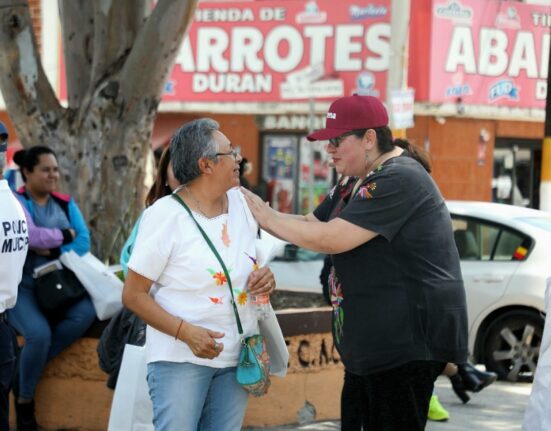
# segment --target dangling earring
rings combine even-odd
[[[365,153],[365,161],[366,163],[369,159],[369,157],[367,151]]]

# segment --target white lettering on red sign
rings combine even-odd
[[[536,44],[533,33],[526,31],[519,31],[512,35],[500,29],[480,28],[479,41],[479,46],[475,47],[473,41],[472,27],[456,26],[454,29],[448,51],[445,67],[445,71],[452,73],[457,71],[461,65],[465,73],[486,76],[499,76],[505,73],[509,76],[514,78],[519,76],[523,70],[528,78],[546,78],[548,73],[548,66],[551,36],[549,33],[542,33],[540,48],[540,64],[536,52]],[[513,47],[509,55],[508,51],[509,45]],[[475,50],[478,51],[478,59],[475,54]],[[511,42],[510,37],[514,38]]]
[[[336,71],[347,72],[360,71],[366,69],[377,72],[387,70],[389,62],[389,47],[390,27],[389,23],[380,23],[366,27],[362,25],[336,25],[303,26],[302,33],[294,26],[284,25],[274,27],[265,35],[253,26],[234,26],[230,31],[217,27],[200,27],[197,31],[197,43],[194,51],[188,37],[185,38],[176,61],[183,72],[226,73],[235,72],[270,73],[268,72],[287,73],[293,71],[302,63],[305,51],[309,52],[308,64],[319,64],[327,57],[327,40],[335,35],[335,42],[333,48],[334,67]],[[362,43],[370,53],[363,62],[361,57]],[[304,48],[309,43],[308,50]]]

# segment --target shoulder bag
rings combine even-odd
[[[38,305],[44,314],[49,320],[54,321],[61,320],[64,316],[67,310],[86,295],[86,290],[72,271],[64,267],[59,260],[55,260],[39,267],[35,268],[33,275],[34,279],[34,292]]]
[[[270,371],[270,362],[264,338],[261,334],[257,334],[244,338],[243,331],[236,304],[234,299],[230,275],[225,264],[208,236],[193,216],[191,211],[178,194],[172,194],[173,198],[177,200],[186,210],[195,223],[207,243],[221,265],[227,280],[231,296],[231,300],[242,345],[236,372],[236,377],[239,384],[253,396],[261,396],[267,393],[270,383],[269,373]]]

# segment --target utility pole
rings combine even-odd
[[[551,53],[550,51],[547,78],[547,90],[545,116],[544,137],[542,147],[541,183],[540,186],[540,209],[551,212]]]
[[[408,50],[409,27],[410,17],[410,0],[391,0],[391,28],[390,45],[389,68],[386,90],[386,105],[390,119],[390,125],[393,129],[395,137],[405,137],[405,129],[394,130],[393,119],[392,96],[393,90],[405,90],[407,86]]]

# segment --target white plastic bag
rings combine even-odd
[[[152,423],[153,414],[152,403],[148,393],[148,388],[146,379],[147,369],[146,370],[145,346],[138,346],[126,344],[122,360],[119,374],[112,403],[108,427],[108,431],[154,431],[154,427]]]
[[[546,317],[540,350],[538,362],[535,373],[531,393],[525,413],[522,428],[523,431],[547,431],[551,430],[551,410],[549,407],[549,401],[551,398],[551,277],[547,278],[546,301]]]
[[[260,333],[262,334],[265,339],[268,353],[270,358],[270,374],[285,378],[287,372],[289,356],[289,352],[275,313],[270,304],[270,311],[266,318],[258,321]]]
[[[90,253],[80,256],[72,250],[61,255],[59,259],[66,267],[73,271],[79,280],[83,285],[91,297],[98,319],[103,320],[110,318],[118,312],[122,307],[122,294],[123,282],[115,275],[98,259]]]

